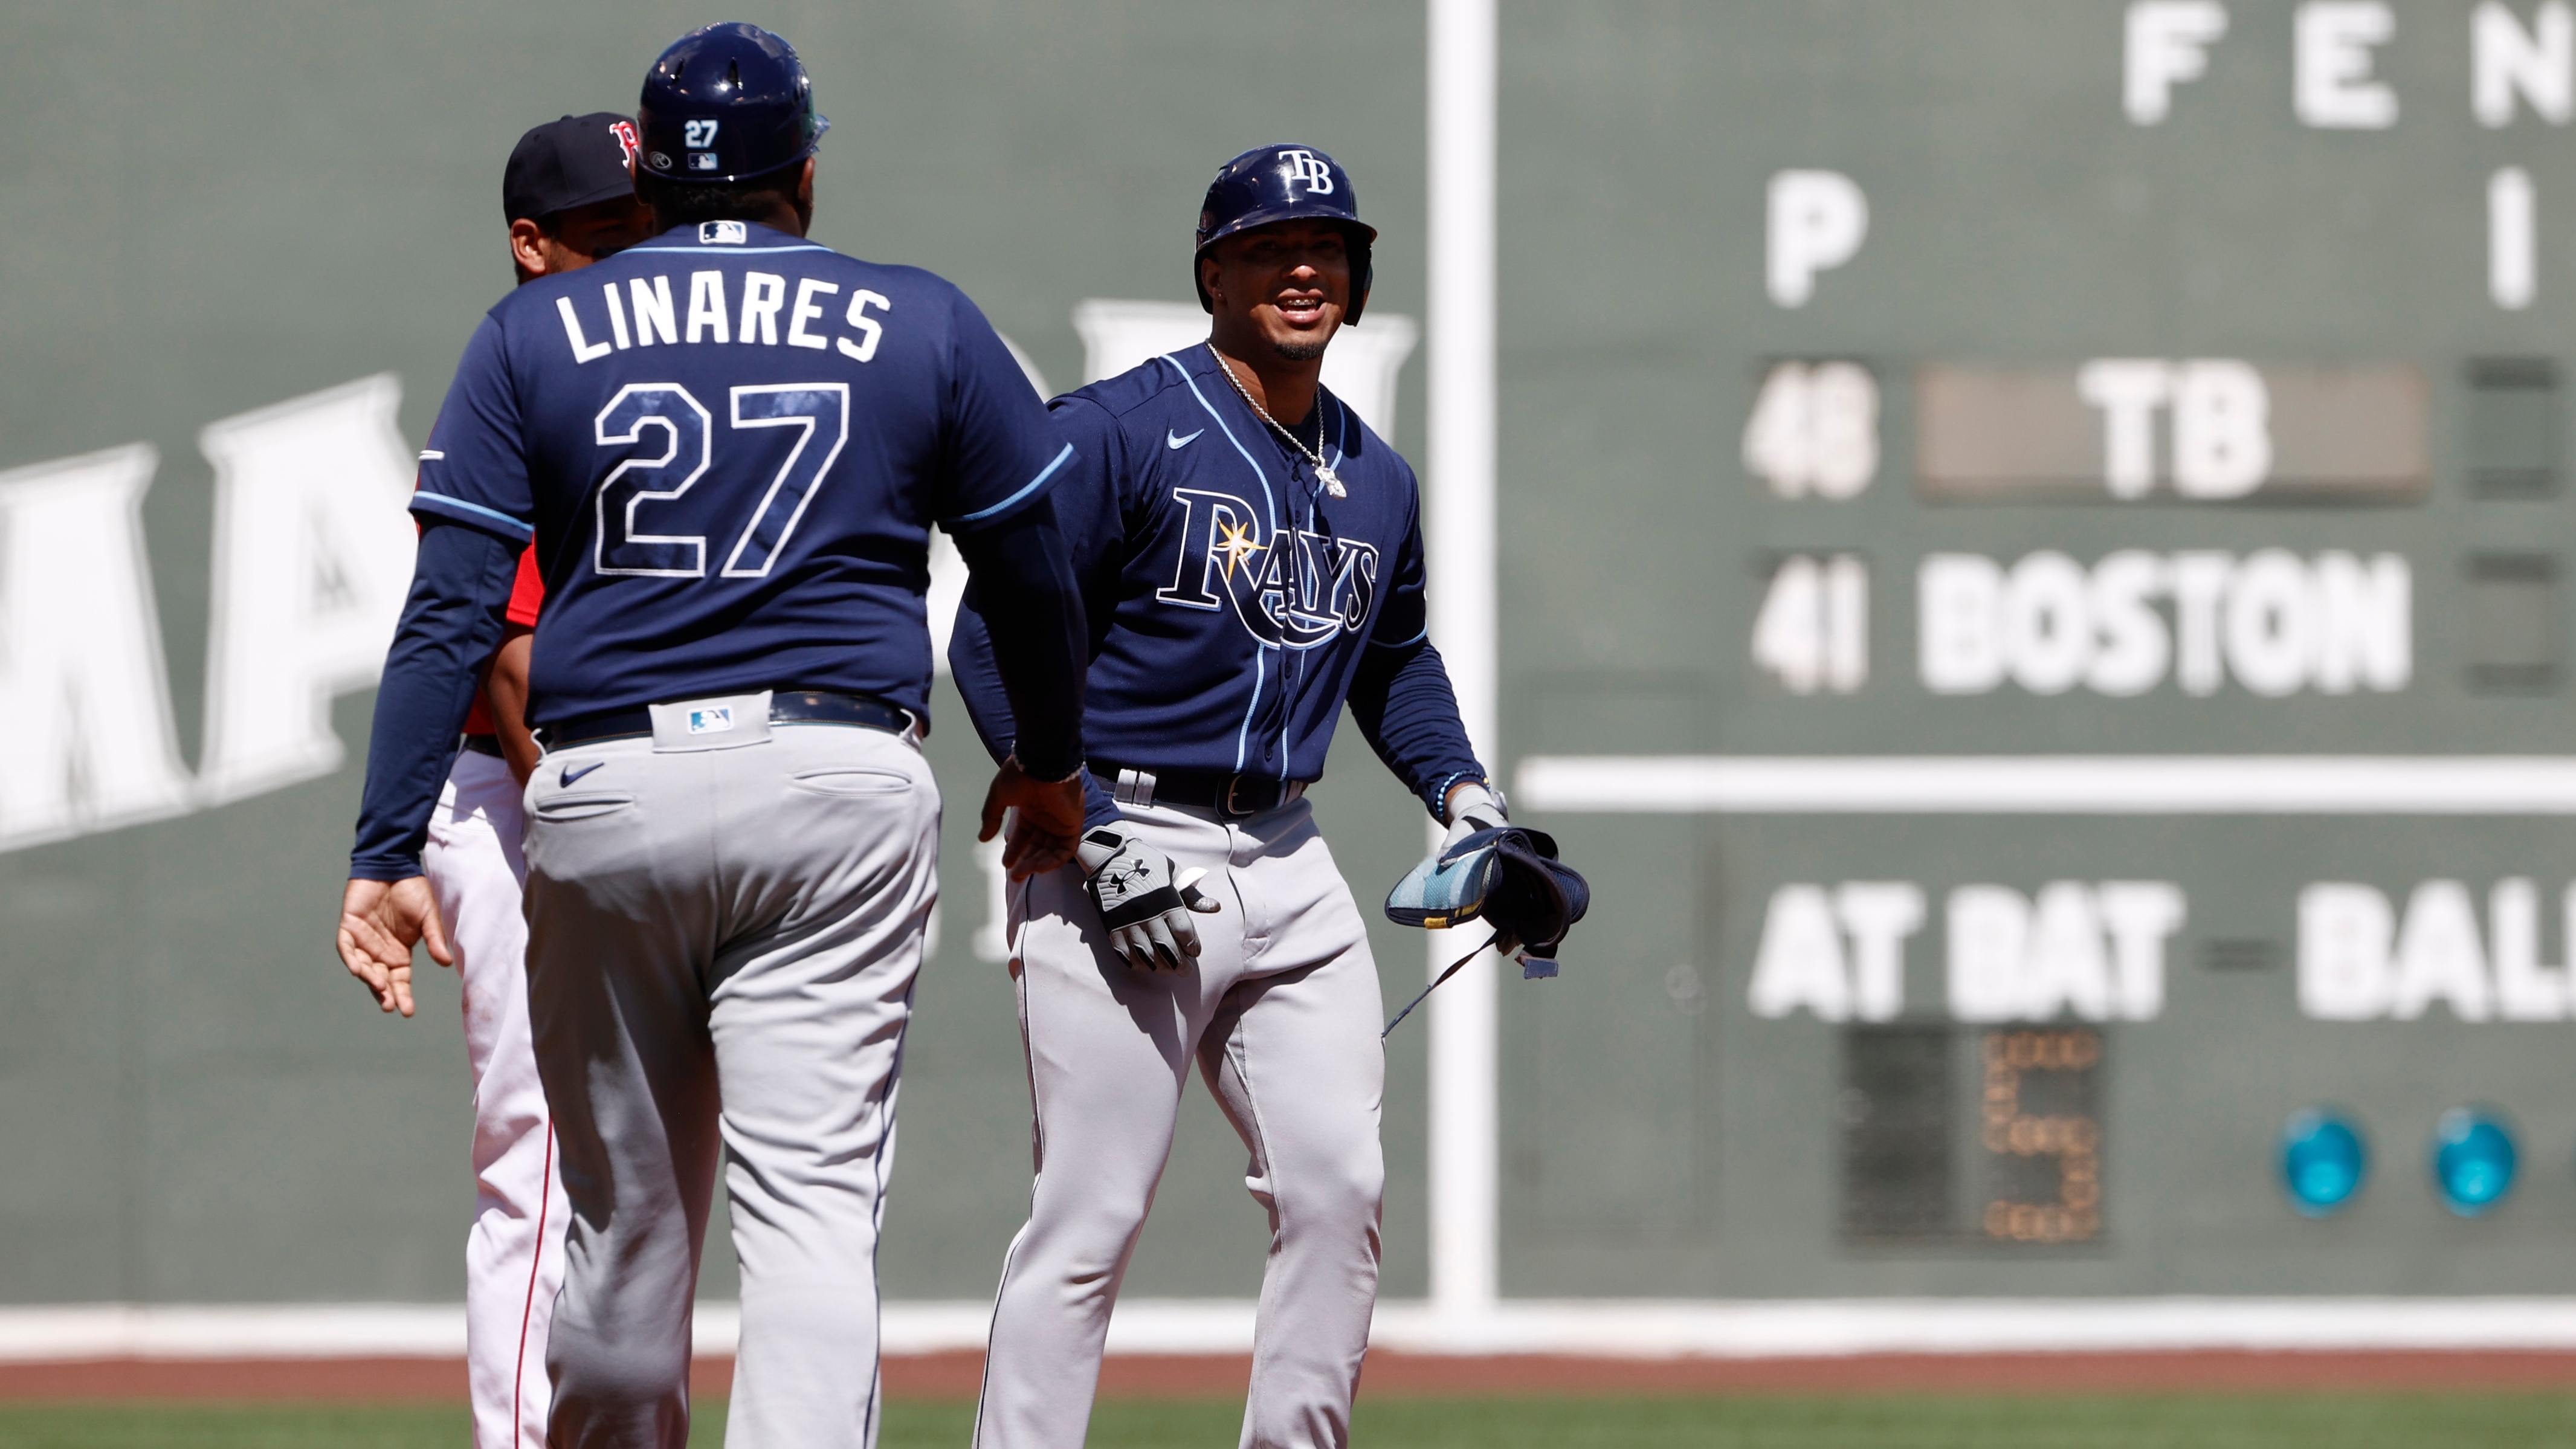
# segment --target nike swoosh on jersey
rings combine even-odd
[[[606,761],[597,761],[577,767],[568,763],[562,768],[559,779],[559,784],[567,787],[605,765]]]
[[[1167,450],[1177,450],[1187,445],[1203,434],[1206,429],[1202,428],[1186,436],[1182,436],[1167,430]]]

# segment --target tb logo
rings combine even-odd
[[[1301,182],[1311,195],[1330,194],[1336,190],[1328,165],[1312,152],[1302,149],[1286,149],[1281,154],[1287,162],[1287,180],[1292,189]]]
[[[1172,496],[1182,509],[1181,546],[1172,584],[1155,592],[1159,603],[1210,611],[1230,608],[1244,628],[1263,644],[1292,649],[1311,649],[1368,626],[1379,556],[1372,545],[1285,527],[1263,536],[1262,517],[1244,498],[1213,490],[1176,487]]]

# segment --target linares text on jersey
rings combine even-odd
[[[781,312],[785,312],[784,345],[820,351],[831,347],[859,363],[872,360],[885,327],[879,318],[892,304],[884,295],[860,287],[849,294],[843,319],[848,332],[837,336],[810,330],[829,315],[825,299],[838,304],[839,285],[808,277],[795,279],[793,306],[788,303],[789,277],[751,270],[744,275],[738,328],[727,296],[724,272],[698,269],[685,277],[685,322],[681,319],[670,275],[631,278],[623,290],[614,280],[601,285],[601,311],[577,306],[572,293],[556,298],[556,307],[575,363],[587,363],[631,347],[730,342],[776,346],[782,344]],[[587,329],[581,312],[593,311]]]
[[[400,381],[384,373],[209,424],[198,440],[215,473],[203,736],[193,773],[179,748],[141,509],[160,459],[142,443],[0,471],[0,810],[0,853],[203,810],[337,773],[349,752],[330,722],[335,697],[374,686],[409,582],[416,532],[407,510],[415,459],[397,424]],[[826,311],[815,284],[755,274],[737,298],[706,272],[681,282],[637,281],[630,295],[561,308],[575,356],[594,358],[621,346],[729,340],[842,350],[866,361],[885,322],[865,290]],[[1074,309],[1088,380],[1205,339],[1207,319],[1194,304],[1090,299]],[[1395,431],[1396,378],[1419,333],[1409,318],[1375,315],[1335,344],[1324,380],[1385,435]],[[964,568],[940,537],[932,554],[933,657],[942,660]],[[1052,390],[1014,346],[1041,397]]]

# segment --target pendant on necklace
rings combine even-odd
[[[1337,498],[1347,498],[1347,490],[1330,465],[1318,464],[1316,470],[1319,481],[1323,484],[1330,497]]]

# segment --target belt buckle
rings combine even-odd
[[[1236,793],[1244,776],[1239,773],[1228,777],[1221,803],[1221,812],[1229,817],[1243,818],[1254,812],[1240,808],[1236,803]]]

